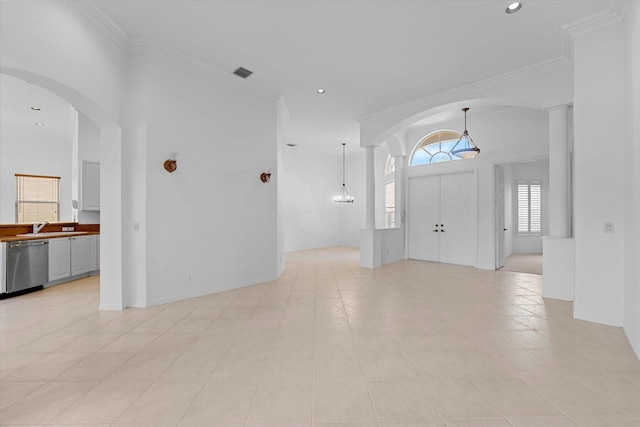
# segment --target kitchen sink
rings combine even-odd
[[[48,237],[64,235],[70,235],[87,234],[87,232],[83,231],[63,231],[59,232],[45,232],[33,233],[19,234],[16,236],[21,237]]]

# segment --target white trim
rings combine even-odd
[[[270,100],[278,101],[283,97],[281,93],[268,87],[249,80],[243,80],[229,72],[191,56],[165,46],[152,40],[141,38],[132,38],[92,1],[88,0],[65,0],[69,4],[82,14],[89,21],[101,31],[111,38],[118,46],[129,53],[135,53],[137,49],[144,48],[160,57],[171,59],[179,63],[190,66],[211,76],[216,77],[225,82],[237,85],[251,90],[255,93]]]
[[[99,29],[108,36],[121,48],[128,51],[130,44],[130,39],[126,32],[121,28],[96,5],[93,1],[83,0],[68,0],[66,1]]]
[[[286,102],[285,98],[282,94],[278,99],[278,107],[281,114],[281,118],[285,120],[289,120],[291,116],[290,115]]]
[[[152,40],[140,38],[135,38],[131,40],[131,51],[143,50],[159,58],[172,60],[179,65],[187,65],[198,71],[203,72],[209,76],[216,78],[226,83],[232,84],[250,90],[258,95],[273,101],[280,101],[282,94],[272,89],[249,80],[244,80],[236,76],[231,73],[193,57],[165,46]]]
[[[574,38],[595,31],[602,29],[614,24],[623,22],[627,7],[626,2],[613,0],[610,4],[610,8],[586,17],[582,19],[561,26],[561,40],[563,55],[572,62],[573,60]]]
[[[405,112],[411,112],[415,110],[425,110],[433,106],[449,102],[453,99],[460,98],[465,98],[474,92],[505,84],[505,83],[520,80],[538,74],[551,71],[562,68],[568,65],[569,61],[563,57],[558,57],[502,74],[473,83],[439,93],[373,113],[365,115],[355,118],[361,125]]]

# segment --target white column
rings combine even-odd
[[[402,227],[402,213],[404,210],[403,186],[404,182],[404,166],[405,156],[401,155],[397,156],[394,156],[395,166],[395,221],[396,227]]]
[[[574,240],[569,237],[569,196],[568,129],[568,105],[562,105],[548,110],[549,118],[549,180],[548,209],[549,235],[543,237],[543,297],[574,301],[575,275],[575,253]]]
[[[554,237],[569,237],[568,201],[568,188],[569,178],[568,155],[568,105],[563,105],[549,109],[549,142],[550,140],[549,163],[549,236]]]
[[[375,146],[370,145],[365,147],[366,151],[366,221],[365,228],[371,230],[375,229],[375,184],[374,161]]]

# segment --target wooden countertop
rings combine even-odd
[[[23,236],[17,236],[6,237],[0,238],[0,242],[12,242],[19,241],[36,240],[51,239],[69,237],[77,237],[91,235],[99,235],[101,232],[76,232],[62,233],[54,235],[46,235],[45,231],[45,235]]]
[[[10,242],[28,240],[32,240],[60,238],[76,236],[93,235],[100,234],[100,224],[81,224],[74,222],[61,222],[57,223],[51,223],[45,226],[40,232],[46,235],[23,236],[32,232],[33,228],[33,224],[0,224],[0,242]],[[67,234],[62,231],[62,227],[73,227],[74,231]],[[46,233],[61,233],[47,236]]]

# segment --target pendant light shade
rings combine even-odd
[[[342,186],[339,194],[334,197],[333,200],[336,203],[354,203],[354,197],[349,194],[346,187],[345,180],[345,169],[346,171],[345,162],[345,149],[346,143],[342,143],[343,148],[342,157]]]
[[[468,133],[467,128],[467,122],[466,117],[467,111],[471,108],[466,107],[461,109],[464,111],[465,119],[465,128],[463,133],[452,149],[451,153],[456,156],[460,158],[465,159],[473,158],[480,153],[480,149],[477,147]]]

